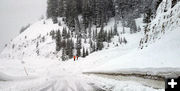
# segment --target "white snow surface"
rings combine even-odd
[[[148,42],[143,44],[144,49],[136,48],[138,47],[133,47],[134,45],[138,45],[138,43],[132,43],[134,39],[134,41],[136,41],[141,40],[137,37],[131,38],[132,40],[129,39],[130,43],[125,46],[125,48],[129,45],[131,44],[130,48],[126,49],[133,49],[127,53],[122,55],[120,54],[125,50],[122,50],[114,49],[119,52],[115,55],[111,50],[110,55],[112,52],[113,57],[111,58],[112,60],[99,67],[89,70],[91,72],[115,72],[122,71],[122,69],[129,69],[136,68],[140,69],[149,68],[165,68],[164,70],[168,69],[169,68],[175,68],[179,69],[180,67],[180,63],[179,59],[180,59],[179,53],[180,49],[180,21],[179,17],[180,9],[180,5],[179,1],[172,9],[168,7],[172,6],[171,5],[171,2],[168,1],[167,5],[168,9],[168,11],[159,13],[158,11],[162,9],[161,4],[165,4],[164,0],[160,5],[157,11],[157,15],[155,19],[149,24],[150,31],[147,33],[148,37]],[[164,31],[161,30],[163,30],[162,26],[164,23]],[[109,59],[104,59],[104,61],[111,60]],[[144,39],[146,39],[146,35],[144,35]]]
[[[126,54],[122,53],[124,55],[120,56],[120,55],[123,50],[118,50],[116,48],[116,51],[118,51],[119,54],[113,55],[112,60],[104,64],[103,66],[95,68],[95,70],[104,71],[108,71],[112,70],[113,71],[117,70],[117,71],[121,69],[128,68],[165,68],[167,67],[180,68],[180,63],[179,59],[180,59],[179,53],[180,49],[180,42],[179,38],[180,34],[180,28],[177,28],[177,30],[172,31],[163,36],[161,40],[156,42],[156,43],[150,45],[146,48],[144,50],[136,49],[132,50],[130,53]],[[104,59],[104,61],[108,60],[110,59]],[[111,51],[112,52],[108,54],[110,54],[113,52]]]
[[[152,73],[158,73],[158,71],[165,71],[169,68],[175,68],[174,72],[175,71],[179,71],[180,67],[180,58],[179,54],[180,48],[180,22],[179,18],[180,6],[179,2],[173,9],[169,8],[171,5],[171,1],[167,6],[167,12],[163,12],[165,0],[160,4],[160,7],[158,9],[156,18],[152,22],[150,25],[151,31],[147,34],[152,37],[155,36],[153,31],[158,32],[156,40],[149,40],[147,44],[144,44],[145,47],[141,50],[139,47],[139,40],[145,36],[142,31],[134,34],[129,34],[129,28],[125,28],[126,32],[125,34],[121,34],[122,37],[126,37],[128,43],[120,45],[117,47],[113,46],[113,42],[118,44],[118,37],[116,36],[112,39],[112,43],[110,43],[110,47],[105,47],[102,51],[98,51],[91,54],[85,58],[80,58],[76,61],[70,60],[64,62],[60,61],[55,57],[53,53],[55,49],[55,42],[51,38],[46,36],[51,30],[55,30],[59,29],[62,30],[62,28],[67,27],[62,21],[62,27],[52,23],[51,19],[43,20],[38,22],[34,24],[24,32],[14,39],[8,45],[0,55],[0,91],[92,91],[99,88],[106,90],[110,89],[113,91],[164,91],[164,89],[155,89],[151,87],[144,86],[144,85],[137,82],[129,81],[122,81],[99,77],[94,75],[86,75],[81,72],[118,72],[124,70],[128,71],[132,71],[132,70],[145,72],[152,71]],[[40,34],[46,38],[46,41],[40,44],[39,47],[41,55],[36,57],[36,42],[42,40],[37,38]],[[167,23],[167,26],[165,26],[165,33],[161,32],[162,28],[161,25],[169,20],[172,23]],[[112,28],[114,21],[112,18],[106,27],[107,30]],[[136,20],[137,25],[143,28],[142,17]],[[122,32],[122,27],[120,22],[118,25],[118,33]],[[172,17],[165,19],[162,17],[170,15],[172,10]],[[152,28],[155,24],[158,26],[153,30]],[[13,44],[15,44],[15,48],[11,48]],[[47,23],[43,25],[44,20]]]

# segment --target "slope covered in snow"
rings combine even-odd
[[[60,33],[63,34],[64,27],[66,30],[68,34],[70,32],[71,39],[73,40],[74,46],[74,51],[73,55],[77,54],[76,53],[76,50],[75,50],[77,42],[77,35],[75,35],[75,31],[69,30],[69,29],[63,21],[62,18],[59,18],[59,20],[61,24],[53,24],[52,19],[44,20],[42,20],[38,22],[33,24],[26,30],[21,34],[9,42],[2,52],[0,56],[2,58],[9,58],[22,59],[23,57],[34,56],[32,57],[41,56],[48,58],[56,58],[60,60],[61,60],[62,49],[61,51],[57,53],[56,48],[56,40],[54,37],[56,36],[56,32],[60,29]],[[83,38],[81,39],[82,47],[81,51],[82,53],[84,47],[90,54],[92,50],[93,49],[89,47],[91,46],[90,40],[95,47],[97,41],[96,39],[98,35],[97,33],[99,33],[101,29],[102,28],[95,28],[97,27],[93,25],[91,29],[92,30],[91,34],[88,33],[87,35],[83,36]],[[108,42],[104,42],[104,46],[105,48],[109,47],[113,47],[118,46],[118,45],[123,46],[123,43],[119,44],[119,40],[121,37],[121,40],[127,36],[123,34],[122,35],[123,28],[121,23],[120,22],[117,26],[117,28],[119,35],[112,38],[111,41],[112,42],[106,43]],[[107,33],[114,32],[111,30],[114,30],[114,23],[115,21],[113,17],[103,29]],[[124,28],[124,32],[125,30],[128,34],[129,32],[129,28]],[[91,35],[90,39],[86,36],[90,36]],[[66,41],[67,41],[67,39],[63,39]]]
[[[164,68],[164,70],[167,70],[169,68],[180,68],[180,60],[179,62],[180,57],[178,52],[180,51],[180,25],[180,20],[179,16],[180,12],[180,3],[177,3],[172,9],[170,8],[167,9],[167,12],[159,12],[166,8],[161,6],[166,2],[162,2],[160,5],[160,6],[157,11],[157,15],[155,19],[153,19],[151,23],[148,24],[149,31],[148,31],[146,35],[145,33],[143,39],[142,37],[143,42],[144,43],[140,44],[140,48],[132,51],[127,54],[120,56],[113,57],[112,60],[99,67],[95,68],[92,70],[90,71],[97,72],[112,72],[116,73],[117,72],[124,71],[124,69],[141,68],[135,70],[140,70],[143,68]],[[142,46],[144,48],[141,50]],[[152,72],[154,71],[152,70],[151,70]],[[120,49],[119,52],[121,51]],[[173,70],[176,71],[178,70]]]
[[[15,90],[24,91],[33,90],[31,91],[47,90],[64,91],[62,90],[73,91],[71,90],[77,91],[81,90],[86,91],[90,91],[98,89],[111,90],[116,91],[121,90],[137,90],[142,89],[142,90],[146,89],[148,91],[160,91],[163,89],[155,89],[151,87],[144,86],[144,85],[137,82],[129,81],[118,81],[110,79],[104,78],[99,78],[96,76],[86,76],[81,73],[87,70],[103,65],[104,63],[112,61],[116,57],[127,54],[134,50],[138,48],[139,41],[143,34],[140,32],[136,34],[130,34],[129,29],[125,28],[127,30],[125,34],[121,34],[121,37],[126,37],[128,42],[127,44],[122,44],[117,47],[113,46],[119,41],[117,36],[112,39],[113,42],[109,44],[111,47],[105,47],[102,51],[98,51],[91,54],[85,58],[81,58],[77,61],[69,60],[64,62],[60,61],[53,57],[44,57],[43,55],[37,56],[35,51],[36,47],[36,42],[41,40],[37,40],[34,42],[28,42],[28,40],[36,39],[40,34],[32,34],[33,38],[31,35],[28,35],[31,31],[35,31],[30,29],[35,28],[41,29],[43,26],[43,20],[31,26],[27,31],[22,34],[13,40],[10,44],[2,53],[0,61],[1,62],[0,67],[0,72],[2,73],[0,77],[1,81],[2,80],[6,82],[0,82],[0,90],[6,90],[4,91]],[[41,50],[44,51],[50,50],[51,51],[55,50],[55,46],[55,41],[52,41],[51,37],[46,37],[46,42],[42,42],[42,48],[40,47]],[[13,43],[14,44],[16,43],[17,45],[26,44],[30,47],[22,47],[22,50],[16,49],[19,47],[11,48]],[[42,35],[46,35],[47,32],[52,29],[44,28],[44,30],[39,32]],[[122,32],[123,29],[120,23],[118,27],[119,32]],[[113,25],[113,20],[108,24],[112,26],[108,26],[105,28],[111,28]],[[23,40],[19,40],[27,34],[27,38],[25,40],[25,44]],[[138,23],[142,22],[142,18],[136,20]],[[48,26],[60,27],[53,24]],[[24,57],[22,54],[22,51],[25,51]],[[6,57],[6,54],[8,54],[12,57]],[[138,85],[138,87],[134,87],[134,84]],[[37,26],[37,25],[42,26],[39,28]],[[47,27],[47,21],[45,27]],[[47,53],[50,51],[48,51],[43,53]],[[52,45],[50,42],[54,43]],[[44,45],[44,49],[42,49]],[[12,55],[10,54],[8,53],[12,53]]]
[[[179,61],[180,57],[178,53],[179,50],[180,52],[179,44],[180,46],[180,42],[179,39],[180,33],[179,29],[171,31],[166,35],[164,37],[163,35],[162,39],[153,44],[149,45],[148,47],[143,49],[144,50],[136,49],[127,54],[120,56],[118,54],[112,58],[110,59],[112,60],[107,63],[106,63],[102,66],[94,69],[100,72],[107,72],[111,71],[115,72],[122,71],[120,70],[127,68],[125,69],[133,68],[166,68],[170,67],[175,68],[180,68],[180,63]],[[110,60],[109,58],[108,60]],[[165,70],[167,69],[163,69]],[[112,54],[112,51],[111,52]]]
[[[55,51],[55,41],[51,39],[50,32],[54,30],[55,31],[59,30],[58,29],[62,31],[63,28],[67,28],[68,29],[66,25],[62,22],[62,25],[60,26],[57,24],[53,24],[52,20],[50,19],[46,20],[42,20],[38,22],[33,24],[26,30],[21,34],[15,38],[9,43],[7,45],[4,49],[1,54],[1,57],[10,58],[17,58],[21,59],[24,56],[37,56],[36,52],[38,51],[36,50],[39,49],[40,53],[42,56],[46,56],[50,57],[52,56],[54,51]],[[39,44],[37,49],[37,42]]]
[[[90,54],[84,58],[80,57],[75,62],[72,58],[66,61],[61,61],[61,57],[62,49],[58,54],[56,51],[56,41],[51,37],[52,30],[56,31],[60,29],[61,35],[64,27],[69,31],[68,27],[63,22],[62,18],[58,18],[61,24],[53,24],[52,19],[44,20],[40,21],[32,25],[24,32],[11,41],[6,47],[0,56],[0,90],[11,91],[9,90],[28,91],[30,90],[35,91],[42,91],[46,90],[59,91],[76,91],[83,90],[81,91],[104,90],[108,90],[117,91],[121,90],[126,91],[132,90],[139,91],[137,90],[156,91],[161,91],[165,90],[161,86],[160,89],[155,89],[151,87],[147,87],[146,84],[142,84],[137,81],[135,82],[129,79],[129,81],[116,80],[95,76],[97,75],[85,75],[81,73],[90,72],[99,72],[109,74],[107,73],[119,74],[117,73],[129,74],[136,73],[140,74],[163,75],[167,76],[170,71],[176,72],[178,76],[180,72],[180,57],[178,53],[180,50],[180,14],[180,2],[171,9],[171,4],[170,0],[168,0],[168,5],[164,0],[159,6],[156,17],[148,25],[148,30],[145,34],[143,31],[131,34],[129,28],[123,27],[120,20],[117,26],[118,34],[112,38],[110,43],[104,41],[104,48],[100,51],[96,51]],[[115,21],[112,17],[104,28],[104,32],[105,31],[113,30]],[[90,51],[91,49],[89,48],[90,44],[89,42],[90,38],[84,38],[81,42],[83,47],[84,47]],[[137,18],[135,24],[143,30],[144,23],[142,18]],[[77,42],[76,35],[72,33],[72,39],[75,45]],[[126,38],[127,43],[121,43],[122,38]],[[95,32],[96,26],[93,25],[91,29]],[[101,28],[97,28],[97,32],[100,32]],[[150,83],[155,85],[158,83]],[[167,12],[164,12],[166,8]]]

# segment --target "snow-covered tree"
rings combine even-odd
[[[62,56],[61,57],[62,61],[65,61],[66,59],[65,47],[64,49],[63,47],[62,52]]]

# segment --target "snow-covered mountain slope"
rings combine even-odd
[[[175,68],[180,68],[180,60],[179,62],[180,57],[178,52],[180,51],[180,46],[179,48],[180,42],[179,38],[180,34],[180,30],[179,32],[180,27],[175,30],[169,32],[161,38],[161,40],[156,41],[156,43],[150,45],[142,50],[138,49],[136,49],[128,53],[121,56],[117,54],[115,55],[113,55],[112,59],[111,57],[108,59],[107,60],[112,60],[110,61],[109,61],[102,66],[100,67],[94,68],[94,70],[96,70],[100,72],[111,72],[109,71],[117,72],[123,70],[121,69],[137,68],[166,68],[170,67]],[[105,61],[106,59],[100,59]],[[110,54],[113,53],[112,50]],[[115,49],[118,51],[121,51],[119,50]]]
[[[121,37],[126,37],[128,43],[117,46],[115,45],[119,44],[117,35],[114,37],[109,45],[105,43],[105,47],[102,51],[98,51],[93,53],[82,60],[86,60],[88,62],[82,62],[82,65],[86,65],[89,70],[91,68],[91,64],[93,65],[97,64],[94,70],[105,71],[114,71],[119,70],[125,68],[145,68],[149,67],[151,68],[174,67],[179,68],[180,63],[178,60],[180,56],[178,55],[179,45],[179,32],[180,22],[179,18],[180,8],[180,2],[171,9],[171,3],[169,0],[166,6],[164,0],[159,6],[156,17],[152,21],[148,26],[149,31],[143,35],[143,31],[134,34],[130,34],[129,28],[125,28],[126,32],[125,34],[122,34],[123,30],[121,23],[119,23],[117,28],[119,33]],[[55,40],[52,40],[50,33],[52,30],[57,31],[58,29],[62,31],[64,26],[68,29],[60,17],[61,25],[60,27],[58,24],[53,24],[51,19],[45,20],[40,21],[32,25],[24,32],[10,42],[1,54],[1,58],[13,58],[21,60],[25,57],[37,57],[37,42],[39,42],[38,50],[40,51],[40,57],[52,58],[56,58],[55,49]],[[110,30],[114,25],[114,19],[111,19],[108,24],[103,28],[106,30]],[[142,18],[138,18],[140,19],[136,19],[137,26],[143,27]],[[82,45],[89,48],[89,43]],[[95,30],[95,26],[93,26],[91,30]],[[164,10],[166,7],[167,11],[165,13]],[[98,32],[100,29],[98,27]],[[22,61],[17,61],[20,63]],[[140,39],[141,41],[139,45]]]
[[[88,91],[95,91],[91,89],[93,89],[100,88],[104,90],[108,90],[117,91],[122,90],[129,91],[127,90],[144,91],[142,90],[151,91],[165,91],[161,88],[162,89],[155,89],[151,87],[144,86],[143,84],[129,80],[130,81],[121,81],[104,78],[99,77],[95,76],[87,76],[82,74],[83,71],[86,70],[94,68],[100,66],[105,63],[108,62],[112,61],[115,57],[123,55],[129,53],[133,50],[138,47],[138,42],[137,42],[141,37],[142,33],[138,33],[139,37],[137,37],[136,34],[132,35],[128,34],[126,35],[129,42],[126,47],[124,44],[122,47],[116,47],[108,49],[103,50],[99,52],[96,52],[91,54],[85,58],[80,58],[76,61],[71,60],[64,62],[58,61],[55,59],[51,59],[40,57],[22,57],[24,58],[18,60],[12,59],[1,59],[0,70],[3,74],[0,77],[4,80],[8,80],[4,82],[0,82],[0,90],[8,91],[12,90],[25,91],[31,90],[32,91],[51,90],[58,91],[65,91],[63,90],[72,91],[81,91],[79,90]],[[4,77],[4,74],[7,78],[2,78]],[[8,74],[6,76],[4,73]],[[16,79],[18,78],[23,78],[21,79]],[[95,86],[96,87],[91,87],[91,86]]]
[[[171,2],[168,3],[166,12],[162,12],[165,10],[165,0],[160,4],[160,5],[157,11],[157,15],[148,26],[148,31],[144,35],[144,31],[139,32],[132,34],[130,34],[129,28],[125,28],[125,33],[123,33],[123,28],[120,21],[117,28],[121,38],[126,37],[127,41],[127,44],[119,44],[119,36],[114,36],[111,43],[104,43],[105,48],[104,46],[103,50],[94,52],[84,58],[80,58],[75,61],[72,58],[67,61],[59,61],[60,56],[55,53],[56,48],[56,43],[50,35],[51,30],[57,31],[58,29],[62,32],[64,26],[69,31],[67,27],[64,23],[61,18],[59,19],[61,22],[61,27],[57,24],[53,24],[51,19],[45,20],[40,21],[30,26],[27,30],[11,41],[3,51],[0,56],[0,90],[9,91],[11,90],[26,91],[32,90],[33,91],[49,90],[58,91],[72,91],[70,90],[77,91],[81,90],[88,91],[92,91],[92,89],[97,89],[97,87],[94,88],[93,86],[98,86],[102,89],[107,90],[117,91],[121,90],[125,91],[131,90],[140,91],[138,90],[154,91],[164,91],[164,88],[159,89],[155,89],[151,87],[143,86],[145,85],[137,82],[127,81],[121,81],[104,78],[100,78],[96,76],[87,75],[81,74],[84,72],[93,72],[116,73],[121,73],[121,72],[130,74],[134,72],[157,75],[161,72],[165,72],[166,73],[170,71],[180,72],[180,57],[178,52],[180,51],[180,2],[172,8],[170,8]],[[114,21],[113,17],[104,28],[107,31],[114,27]],[[137,26],[143,27],[145,24],[142,23],[142,18],[138,18],[140,19],[136,19]],[[88,48],[90,43],[84,43],[85,39],[82,39],[82,46]],[[95,26],[92,26],[92,30],[95,30]],[[39,56],[37,56],[37,50],[39,50]],[[100,28],[96,29],[99,33]],[[72,40],[76,41],[75,36]],[[141,39],[141,44],[139,43]],[[155,85],[155,83],[151,83]]]
[[[40,54],[43,56],[51,56],[55,50],[55,41],[53,41],[50,35],[50,32],[54,30],[55,31],[57,31],[59,28],[62,32],[63,27],[66,27],[68,29],[66,25],[62,22],[62,25],[60,26],[57,25],[59,24],[53,24],[52,20],[50,19],[46,20],[42,20],[38,22],[33,24],[26,30],[21,34],[9,42],[2,52],[1,55],[2,57],[11,58],[22,58],[24,56],[36,56],[37,46],[37,41],[38,43],[38,49],[40,49]]]
[[[141,44],[140,48],[132,51],[127,54],[120,56],[118,54],[111,59],[111,60],[100,67],[94,68],[95,69],[90,71],[99,72],[115,72],[122,71],[122,69],[137,68],[141,68],[139,69],[146,68],[166,68],[163,70],[165,70],[169,68],[180,68],[180,60],[179,62],[180,57],[178,52],[180,51],[180,16],[180,3],[176,3],[178,4],[173,7],[174,8],[170,8],[166,11],[168,12],[158,12],[159,11],[164,10],[164,6],[163,8],[162,5],[164,3],[163,1],[157,11],[157,14],[156,18],[152,20],[152,22],[148,24],[149,31],[145,34],[142,40],[143,40],[143,44]],[[144,48],[141,50],[142,46]],[[120,49],[119,52],[121,51]]]
[[[109,48],[105,43],[105,48],[101,51],[94,52],[85,58],[80,58],[76,61],[70,60],[64,62],[60,61],[55,58],[53,53],[55,50],[55,42],[50,36],[46,36],[51,30],[55,30],[62,27],[56,24],[52,24],[51,20],[46,20],[44,25],[44,21],[40,21],[34,24],[24,32],[13,40],[8,45],[4,50],[1,55],[0,64],[0,79],[6,82],[0,82],[0,90],[8,91],[12,90],[23,91],[29,91],[27,90],[36,91],[46,90],[63,91],[72,91],[70,90],[77,91],[81,90],[86,91],[93,91],[92,89],[100,88],[106,90],[111,90],[116,91],[121,90],[137,90],[141,89],[142,90],[146,89],[148,91],[163,91],[163,89],[154,89],[151,87],[147,87],[137,82],[125,81],[117,81],[105,78],[98,78],[97,76],[91,77],[93,76],[86,76],[81,73],[85,70],[88,70],[103,65],[104,63],[112,61],[115,58],[129,53],[134,49],[138,48],[139,41],[143,34],[142,32],[134,34],[130,34],[129,28],[125,28],[126,32],[125,34],[121,34],[123,28],[120,22],[117,28],[121,37],[126,37],[128,44],[122,44],[117,47],[113,46],[119,43],[118,37],[116,36],[112,39],[112,43],[109,43]],[[114,26],[114,20],[112,19],[108,24],[108,26],[104,26],[107,30]],[[39,43],[40,56],[36,56],[36,46],[37,40]],[[136,20],[137,25],[141,26],[142,18]],[[42,40],[42,36],[45,36],[45,42],[40,42]],[[138,84],[138,87],[133,86]],[[13,49],[13,44],[15,45]],[[37,33],[32,32],[38,32]],[[41,37],[38,36],[41,35]]]
[[[27,56],[34,56],[34,57],[38,56],[37,54],[37,50],[40,57],[41,56],[49,58],[56,58],[60,59],[62,51],[61,50],[58,54],[56,51],[56,40],[52,38],[52,32],[56,33],[59,29],[62,35],[63,29],[64,28],[66,28],[67,32],[72,32],[71,37],[75,45],[77,41],[77,36],[74,31],[70,30],[69,29],[63,21],[62,18],[58,18],[61,23],[61,25],[57,24],[53,24],[52,20],[50,19],[46,20],[42,20],[33,24],[26,30],[21,34],[15,38],[10,41],[12,42],[9,42],[2,52],[0,56],[2,58],[16,58],[20,59]],[[121,45],[119,42],[119,38],[122,38],[127,37],[122,34],[123,28],[120,22],[119,22],[117,26],[118,32],[120,35],[121,36],[116,36],[112,39],[111,43],[104,43],[104,47],[107,48],[107,46],[109,47],[113,47],[118,45],[123,46],[123,42]],[[109,31],[114,29],[114,22],[115,22],[114,18],[112,18],[104,28],[104,31]],[[90,51],[90,42],[89,44],[90,38],[86,38],[86,41],[83,37],[81,42],[82,44],[82,49],[83,47],[91,52]],[[91,29],[92,30],[91,39],[94,44],[96,44],[94,39],[98,36],[93,37],[93,33],[97,30],[97,34],[100,30],[100,28],[95,28],[97,27],[93,25]],[[129,28],[124,28],[124,29],[128,34],[129,32]],[[56,36],[55,33],[54,36]],[[83,49],[80,50],[83,51]],[[86,35],[87,36],[90,34]]]

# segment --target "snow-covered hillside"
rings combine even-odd
[[[4,56],[2,57],[17,58],[22,58],[24,56],[36,56],[37,54],[36,55],[37,47],[36,49],[37,43],[38,41],[39,43],[40,54],[44,56],[48,56],[51,57],[51,56],[55,50],[55,41],[53,41],[50,35],[50,33],[52,30],[56,30],[56,32],[59,28],[61,31],[63,27],[67,27],[63,22],[61,26],[58,26],[58,24],[53,24],[51,19],[47,19],[49,20],[42,20],[38,22],[33,24],[25,31],[21,34],[15,38],[9,43],[7,45],[1,54]]]
[[[161,37],[167,33],[168,35],[169,31],[178,30],[178,29],[180,25],[180,17],[179,19],[180,15],[179,16],[180,10],[179,3],[172,8],[171,7],[171,0],[167,0],[168,2],[166,6],[167,6],[166,10],[168,11],[164,12],[161,11],[164,11],[165,7],[165,0],[162,1],[164,2],[162,2],[157,10],[157,11],[155,19],[153,19],[151,23],[148,24],[147,29],[148,31],[144,34],[144,38],[142,39],[142,43],[140,44],[141,48],[146,47],[150,44],[155,42],[157,40],[161,39]]]
[[[165,68],[164,70],[168,69],[169,68],[180,68],[180,60],[179,62],[180,57],[178,52],[180,51],[180,30],[180,3],[177,3],[172,9],[170,8],[167,9],[167,12],[162,12],[164,9],[163,4],[166,2],[162,2],[160,5],[160,6],[157,11],[157,15],[155,19],[153,19],[151,23],[148,24],[149,31],[145,34],[143,39],[142,37],[143,43],[140,42],[140,48],[134,50],[122,56],[117,55],[113,57],[113,60],[106,63],[100,67],[94,68],[94,71],[97,72],[119,72],[123,70],[123,69],[136,68]],[[168,4],[168,7],[171,7],[171,2],[169,6]],[[119,52],[121,51],[120,49]]]
[[[110,38],[110,42],[103,42],[103,50],[92,51],[91,47],[90,49],[91,44],[89,41],[93,40],[92,44],[96,44],[98,40],[96,40],[97,36],[93,36],[95,32],[99,33],[102,29],[100,27],[96,28],[96,26],[92,24],[91,30],[92,30],[91,34],[83,35],[81,40],[82,45],[81,52],[83,52],[83,47],[88,51],[89,55],[85,57],[80,57],[74,61],[74,60],[70,58],[65,61],[61,61],[62,49],[58,53],[56,50],[56,40],[52,36],[52,31],[57,32],[59,29],[62,35],[63,29],[66,28],[67,32],[71,32],[70,35],[73,41],[74,45],[78,44],[77,41],[77,35],[75,35],[75,31],[71,31],[61,18],[58,19],[61,24],[53,24],[52,19],[42,20],[38,22],[33,24],[25,31],[21,34],[15,38],[8,44],[0,55],[0,90],[7,91],[15,90],[18,91],[88,91],[135,91],[164,91],[164,77],[173,76],[180,76],[180,57],[178,52],[180,51],[180,2],[176,4],[172,9],[171,6],[171,0],[165,1],[167,0],[163,0],[160,4],[157,10],[156,17],[152,19],[152,21],[146,25],[143,21],[143,18],[139,18],[135,19],[136,24],[140,29],[135,33],[131,33],[129,27],[123,27],[121,21],[117,21],[117,30],[118,34]],[[111,18],[107,24],[108,25],[103,26],[103,30],[108,33],[115,28],[115,18]],[[141,75],[146,76],[143,78],[138,78],[137,75]],[[73,56],[76,55],[76,51],[74,47]],[[144,27],[145,25],[148,31],[144,32]],[[123,77],[124,74],[132,76]],[[122,40],[126,38],[126,42]],[[132,74],[137,74],[136,76]],[[116,77],[113,75],[116,74]]]
[[[180,3],[177,3],[172,9],[170,8],[166,11],[168,12],[158,12],[164,10],[164,7],[162,7],[162,3],[163,4],[166,2],[162,2],[160,5],[160,6],[157,11],[157,15],[155,19],[153,19],[151,23],[148,24],[149,28],[149,30],[146,35],[145,33],[143,39],[142,37],[143,42],[138,49],[136,49],[125,55],[121,56],[116,55],[116,57],[113,57],[113,60],[105,64],[103,68],[102,68],[104,71],[111,70],[116,68],[118,71],[118,69],[127,68],[146,68],[151,67],[156,68],[167,67],[180,68],[180,60],[179,62],[180,57],[178,53],[179,50],[180,52],[180,30],[179,32],[180,28]],[[145,48],[141,49],[143,46]],[[170,7],[172,6],[167,5]],[[118,51],[121,52],[121,50]]]
[[[28,29],[18,36],[9,42],[2,52],[1,55],[1,57],[6,58],[16,58],[20,59],[27,56],[34,56],[34,57],[38,56],[42,56],[48,58],[56,58],[61,59],[61,56],[62,50],[58,53],[57,54],[56,47],[56,41],[51,34],[56,32],[59,30],[60,30],[61,34],[63,33],[63,29],[66,28],[67,32],[71,32],[71,38],[73,41],[75,46],[77,42],[77,36],[74,31],[68,29],[68,28],[61,18],[59,18],[59,22],[61,22],[61,25],[57,24],[53,24],[52,20],[50,19],[46,20],[42,20],[38,22],[31,25]],[[125,33],[129,33],[129,28],[123,28],[120,22],[117,26],[118,34],[118,36],[115,36],[112,40],[111,38],[111,43],[104,43],[104,46],[105,48],[118,46],[118,45],[123,46],[123,38],[127,37],[123,34],[122,35],[123,30],[127,32]],[[91,38],[87,38],[86,36],[90,36],[90,34],[86,35],[85,38],[83,38],[81,42],[82,44],[82,48],[84,48],[89,51],[89,54],[92,50],[90,47],[90,39],[92,40],[92,44],[96,44],[97,40],[94,39],[98,36],[93,33],[95,32],[99,33],[101,28],[96,28],[96,26],[92,26]],[[113,17],[105,27],[104,25],[104,31],[111,32],[114,30],[114,23],[115,21]],[[73,54],[76,55],[76,51],[75,49]],[[37,51],[38,53],[40,55],[37,55]],[[95,37],[95,38],[93,37],[94,35]],[[122,41],[122,43],[119,42]],[[83,51],[83,49],[80,50]]]

